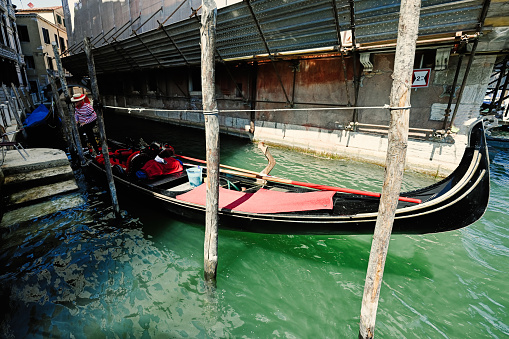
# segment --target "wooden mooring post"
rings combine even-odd
[[[23,125],[20,115],[19,115],[15,105],[10,94],[5,85],[6,84],[2,84],[2,88],[5,96],[6,96],[8,109],[9,109],[16,121],[18,129],[22,129]],[[27,138],[27,132],[23,129],[22,134],[25,139]]]
[[[88,70],[91,83],[91,88],[96,112],[102,150],[110,193],[113,208],[116,216],[120,218],[120,211],[112,171],[109,154],[109,151],[106,139],[106,134],[102,109],[99,104],[100,102],[99,90],[96,76],[95,67],[90,40],[87,36],[84,40],[85,53],[87,58]]]
[[[58,115],[62,121],[64,133],[66,137],[69,150],[71,153],[74,146],[71,131],[70,129],[68,119],[65,118],[69,113],[65,110],[60,99],[60,95],[59,95],[55,80],[51,70],[47,70],[48,74],[48,77],[53,94],[53,98],[55,102],[56,108]],[[81,162],[84,163],[84,158]],[[75,123],[74,121],[70,123]]]
[[[21,89],[20,87],[20,92],[21,92],[23,97],[24,97],[27,104],[31,111],[35,110],[35,108],[36,108],[32,99],[31,94],[27,88],[25,86],[25,89]]]
[[[411,87],[420,12],[421,0],[402,0],[400,10],[398,33],[393,75],[393,82],[390,95],[391,119],[389,128],[388,145],[386,160],[385,176],[380,201],[379,208],[369,260],[361,309],[360,320],[359,339],[374,338],[376,315],[385,263],[401,186],[404,169],[408,139]]]
[[[71,105],[67,104],[67,110],[63,109],[63,115],[62,120],[68,124],[66,125],[70,127],[63,127],[66,131],[66,137],[70,138],[71,142],[69,145],[69,147],[76,145],[78,156],[81,164],[85,164],[85,160],[83,152],[83,149],[76,121],[73,110]],[[56,42],[52,42],[52,46],[54,54],[60,81],[62,91],[64,95],[66,102],[69,103],[71,98],[67,85],[67,83],[61,60],[58,52],[58,48]],[[70,148],[68,152],[72,152],[73,148]],[[59,97],[58,92],[57,93],[57,97]],[[74,143],[71,141],[74,140]]]
[[[24,91],[20,85],[19,89],[18,87],[15,92],[19,97],[24,107],[25,111],[25,117],[27,113],[31,113],[32,112],[32,108],[31,108],[26,95]]]
[[[217,9],[216,4],[214,0],[202,0],[201,35],[201,66],[203,111],[205,122],[207,174],[205,235],[204,246],[204,276],[206,281],[215,282],[217,272],[218,256],[218,218],[219,180],[219,122],[217,104],[215,96],[215,41]]]
[[[21,119],[25,119],[26,117],[26,113],[28,110],[28,108],[24,105],[23,101],[22,101],[18,91],[14,84],[15,83],[11,83],[11,87],[13,92],[15,96],[15,98],[19,108],[20,108],[20,117]]]

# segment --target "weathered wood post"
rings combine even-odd
[[[76,121],[72,107],[67,103],[67,113],[64,108],[63,114],[64,112],[63,120],[68,122],[67,126],[71,127],[66,132],[67,136],[70,140],[74,140],[80,161],[83,165],[85,163],[85,159],[83,153],[83,149]],[[58,72],[62,90],[65,98],[66,102],[70,102],[70,95],[64,73],[56,42],[52,42],[52,45]],[[68,149],[71,153],[72,148]]]
[[[92,53],[90,41],[89,37],[84,37],[84,43],[85,51],[87,58],[88,70],[91,83],[91,86],[94,103],[96,106],[97,119],[103,156],[104,156],[106,173],[113,207],[116,216],[120,218],[120,212],[111,166],[108,147],[106,139],[106,135],[103,116],[102,107],[99,106],[100,100],[99,91],[95,69],[94,59]]]
[[[26,93],[25,92],[22,87],[19,87],[19,88],[18,92],[23,103],[25,107],[26,111],[26,113],[28,113],[32,112],[33,109],[30,104]]]
[[[7,116],[6,112],[8,112],[8,110],[7,105],[1,104],[0,105],[0,111],[3,124],[4,128],[7,128],[9,126],[9,122],[7,120]]]
[[[13,101],[13,99],[11,95],[7,89],[6,85],[4,84],[2,84],[2,89],[6,97],[7,103],[8,104],[10,109],[13,111],[15,110],[15,105]],[[11,114],[12,118],[14,118],[14,114]]]
[[[215,94],[215,41],[217,8],[214,0],[202,0],[201,35],[201,69],[202,85],[203,107],[205,123],[206,141],[207,177],[206,202],[206,216],[204,250],[204,276],[206,281],[215,281],[216,277],[218,260],[218,208],[219,190],[218,186],[219,178],[219,125],[217,105]]]
[[[11,115],[11,109],[8,101],[4,101],[5,108],[5,112],[8,126],[10,126],[14,123],[11,122],[14,120],[12,113]]]
[[[376,316],[384,268],[402,181],[406,155],[408,136],[411,86],[420,11],[420,0],[401,0],[399,24],[392,85],[390,97],[391,115],[391,120],[389,128],[388,145],[386,160],[385,176],[380,201],[379,208],[369,260],[361,309],[360,320],[359,338],[373,338],[375,327]]]
[[[74,146],[72,139],[72,134],[69,125],[68,119],[66,119],[66,115],[70,115],[66,111],[62,105],[56,84],[52,72],[48,70],[48,78],[50,82],[57,111],[59,116],[62,121],[64,132],[66,135],[67,142],[68,144],[69,152],[71,152]],[[85,162],[82,153],[80,158],[83,165]],[[74,120],[70,123],[76,124]]]
[[[14,104],[13,107],[10,107],[11,99],[11,97],[5,85],[3,84],[2,83],[2,88],[7,99],[9,103],[9,108],[13,111],[11,111],[17,123],[17,127],[18,129],[22,129],[23,127],[23,124],[16,108]],[[23,138],[27,138],[27,134],[25,130],[23,128],[22,134],[25,137]]]
[[[18,91],[14,84],[15,83],[11,83],[11,87],[15,96],[17,102],[19,107],[20,107],[20,116],[21,118],[25,118],[26,116],[27,107],[26,107],[21,99],[21,98]]]
[[[28,89],[26,87],[25,90],[22,90],[26,98],[27,102],[29,106],[32,111],[35,110],[35,106],[30,93]]]

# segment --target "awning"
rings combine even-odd
[[[318,1],[313,0],[258,0],[240,2],[217,11],[216,56],[219,60],[229,60],[237,58],[250,58],[261,55],[268,57],[275,56],[281,53],[307,50],[316,51],[337,50],[340,45],[365,44],[396,39],[400,5],[399,1],[385,0],[352,1],[344,0]],[[195,65],[200,64],[200,17],[194,17],[141,34],[134,33],[130,38],[119,41],[97,39],[96,46],[103,44],[93,50],[97,73],[105,73]],[[445,34],[453,35],[456,31],[471,32],[476,30],[483,4],[482,0],[423,0],[420,13],[419,36],[427,36]],[[88,70],[84,51],[62,59],[65,68],[75,75],[86,75]],[[338,40],[338,36],[343,36],[343,41]]]

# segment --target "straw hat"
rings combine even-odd
[[[82,100],[85,99],[86,95],[84,94],[74,94],[72,98],[71,97],[71,102],[77,102]]]

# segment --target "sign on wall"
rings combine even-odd
[[[413,69],[412,84],[411,88],[428,87],[429,85],[430,76],[431,72],[431,68],[425,68],[421,69]]]

